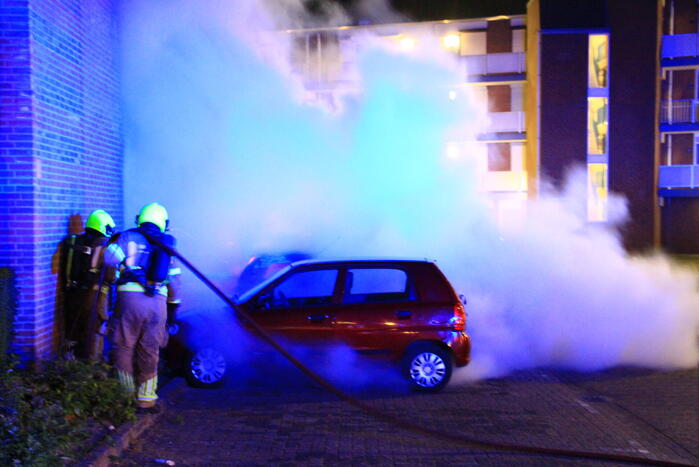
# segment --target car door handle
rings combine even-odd
[[[401,311],[396,311],[396,315],[398,319],[402,320],[406,319],[410,319],[412,315],[412,312],[410,311],[400,310]]]
[[[307,318],[311,323],[320,323],[331,317],[328,315],[308,315]]]

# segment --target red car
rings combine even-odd
[[[439,391],[447,385],[454,366],[468,365],[470,357],[470,339],[465,330],[466,315],[462,301],[434,262],[423,260],[305,260],[292,263],[237,299],[238,304],[265,330],[288,343],[323,345],[342,344],[361,354],[377,355],[396,363],[413,389],[421,391]],[[170,347],[184,345],[186,351],[182,360],[186,377],[189,383],[199,387],[215,386],[222,383],[231,366],[224,344],[226,333],[221,333],[220,327],[195,331],[186,323],[181,323]],[[201,338],[210,333],[212,338]]]

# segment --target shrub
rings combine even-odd
[[[118,425],[134,418],[135,411],[131,396],[125,393],[117,380],[110,376],[110,368],[103,364],[93,364],[76,361],[57,360],[48,364],[41,373],[7,370],[0,375],[0,465],[58,465],[81,458],[90,446],[86,442],[100,425]]]
[[[7,368],[10,362],[8,352],[13,333],[13,326],[17,305],[15,283],[14,275],[9,268],[0,268],[0,370]]]

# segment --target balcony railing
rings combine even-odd
[[[675,165],[673,166],[660,166],[659,177],[659,188],[697,188],[699,183],[699,165]]]
[[[525,54],[522,52],[514,53],[496,53],[481,55],[463,56],[461,59],[464,69],[464,76],[495,74],[520,73],[525,73]]]
[[[489,123],[486,129],[489,133],[508,132],[525,132],[525,116],[523,111],[516,111],[514,112],[498,112],[488,113]]]
[[[679,34],[677,35],[664,35],[662,41],[662,58],[695,57],[699,57],[699,34]]]
[[[698,114],[699,106],[699,100],[685,99],[681,100],[662,101],[662,105],[660,119],[661,123],[665,124],[684,123],[695,123],[699,122]]]

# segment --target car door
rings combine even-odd
[[[250,313],[253,320],[272,335],[295,343],[312,344],[330,342],[333,338],[334,310],[338,305],[337,281],[340,273],[337,268],[314,268],[312,269],[294,269],[268,288],[262,291],[254,300]]]
[[[410,278],[409,269],[389,264],[378,264],[371,266],[362,265],[347,268],[342,276],[343,283],[341,301],[341,306],[335,314],[335,327],[337,338],[361,353],[374,354],[398,354],[408,345],[415,331],[416,316],[419,312],[419,303]]]

